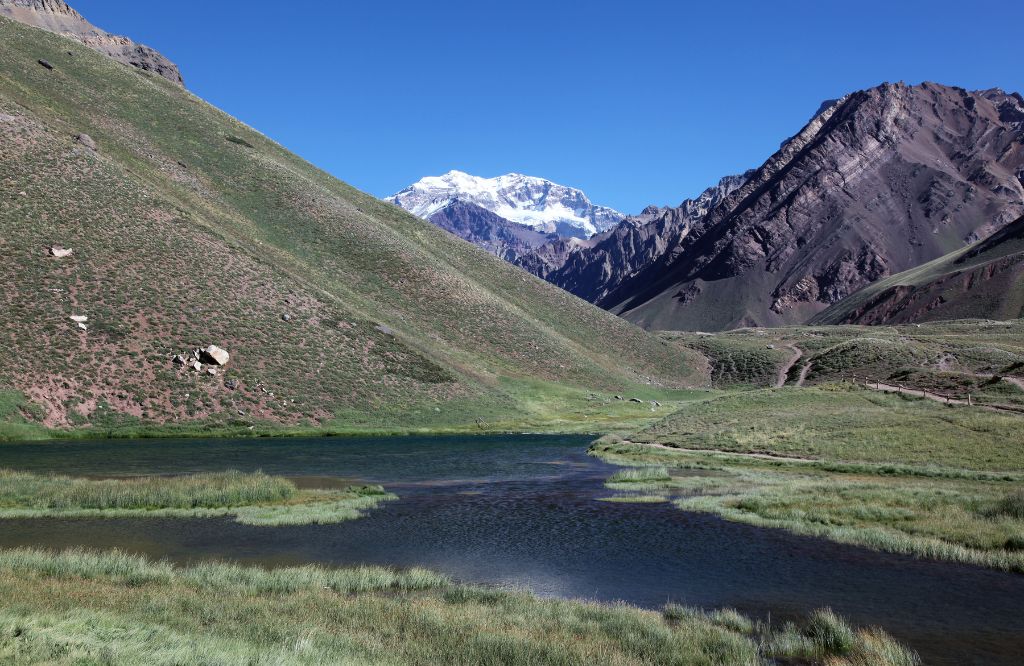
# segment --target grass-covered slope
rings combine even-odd
[[[22,436],[37,423],[50,427],[98,426],[104,430],[171,423],[244,428],[251,424],[346,429],[393,427],[446,427],[528,414],[554,383],[581,390],[620,390],[631,385],[681,386],[690,380],[689,358],[664,342],[314,168],[271,141],[166,80],[120,64],[70,40],[0,18],[0,309],[0,415]],[[210,343],[228,349],[232,360],[215,376],[182,369],[171,363],[174,355]],[[68,258],[47,256],[53,244],[75,250]],[[96,142],[96,150],[75,138],[83,132]],[[70,316],[88,316],[83,331]]]
[[[739,389],[776,386],[809,386],[847,380],[899,386],[960,400],[970,398],[979,405],[1024,407],[1024,319],[1004,321],[964,320],[893,326],[815,326],[768,329],[744,329],[712,334],[704,333],[660,332],[662,337],[688,352],[704,354],[714,388]]]
[[[974,318],[1012,319],[1024,316],[1024,218],[1020,218],[986,239],[915,268],[878,281],[836,303],[815,317],[812,323],[827,324],[886,324]]]

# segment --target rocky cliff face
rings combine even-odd
[[[1024,316],[1024,216],[984,240],[932,262],[874,283],[825,310],[814,319],[813,323],[840,324],[885,325],[968,318],[1002,320],[1017,319]]]
[[[686,226],[686,210],[670,209],[625,235],[620,257],[574,253],[579,260],[549,274],[555,281],[642,326],[658,329],[709,329],[802,323],[825,308],[875,280],[919,265],[987,236],[1024,213],[1024,97],[995,90],[973,92],[929,83],[911,87],[900,83],[861,91],[823,106],[807,126],[707,214]],[[630,271],[625,277],[609,276],[620,270]]]
[[[94,26],[62,0],[0,0],[0,15],[77,40],[113,59],[140,69],[153,72],[180,85],[184,85],[178,66],[152,48],[136,43],[127,37],[110,34]]]
[[[555,240],[557,236],[536,231],[528,227],[513,223],[477,205],[455,199],[426,218],[435,225],[478,246],[499,257],[508,261],[513,261],[551,240]]]
[[[693,224],[701,219],[730,193],[742,185],[752,172],[743,175],[726,177],[694,199],[688,199],[676,208],[650,206],[639,215],[628,217],[615,227],[588,240],[560,239],[550,242],[515,260],[518,265],[583,298],[599,304],[639,271],[674,255]]]

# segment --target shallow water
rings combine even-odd
[[[926,664],[1023,664],[1024,656],[1024,577],[960,565],[917,560],[723,521],[711,516],[685,513],[667,504],[621,504],[596,501],[609,495],[601,483],[617,469],[586,455],[587,438],[560,436],[436,437],[395,438],[38,443],[0,445],[0,467],[78,475],[174,474],[235,469],[286,475],[307,486],[324,487],[344,481],[380,483],[401,497],[360,520],[336,525],[263,528],[239,525],[228,519],[186,520],[0,520],[0,546],[109,546],[183,562],[212,558],[273,565],[315,562],[334,565],[362,563],[430,567],[463,581],[526,587],[540,594],[627,602],[657,609],[669,601],[706,607],[733,607],[774,622],[827,605],[859,624],[880,625],[919,650]]]

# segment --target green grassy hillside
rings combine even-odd
[[[166,424],[229,428],[286,426],[335,429],[450,427],[548,413],[586,398],[587,392],[680,387],[697,380],[690,357],[669,344],[328,175],[177,86],[108,59],[79,44],[6,20],[0,20],[0,308],[0,415],[22,437],[38,423],[55,429],[93,426],[107,432]],[[173,365],[173,355],[212,343],[229,350],[232,360],[215,377]],[[75,250],[61,260],[47,255],[53,244]],[[82,132],[95,140],[96,151],[75,138]],[[83,331],[70,316],[88,316]],[[52,72],[36,63],[42,57],[54,65]]]
[[[964,400],[970,395],[978,405],[1024,407],[1024,319],[1004,321],[963,320],[894,326],[814,326],[768,329],[745,329],[713,334],[662,332],[658,335],[687,351],[705,355],[712,387],[730,389],[747,389],[780,385],[805,386],[854,380],[899,385]]]
[[[909,270],[878,281],[838,302],[816,316],[811,323],[819,324],[885,324],[974,318],[1003,319],[1020,318],[1024,313],[1024,218],[1020,218],[986,239]]]

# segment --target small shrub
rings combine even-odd
[[[243,138],[232,135],[228,135],[224,138],[230,142],[239,145],[252,149],[254,146]]]
[[[1024,491],[1017,491],[1007,496],[999,502],[994,512],[996,515],[1006,516],[1021,520],[1024,520]]]

